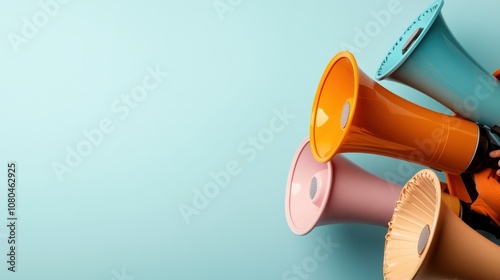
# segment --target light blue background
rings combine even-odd
[[[431,1],[398,0],[398,12],[362,47],[354,43],[355,28],[363,29],[375,20],[373,14],[386,9],[389,1],[284,1],[220,0],[231,8],[220,17],[212,0],[194,1],[90,1],[72,0],[58,6],[59,11],[15,52],[9,37],[13,33],[21,35],[25,17],[30,20],[42,10],[38,1],[1,1],[0,47],[1,79],[0,125],[1,129],[0,163],[4,166],[0,173],[0,225],[7,224],[6,162],[13,160],[18,163],[18,273],[7,272],[6,226],[0,226],[0,279],[104,280],[133,278],[137,280],[179,279],[282,279],[288,270],[312,256],[320,238],[329,238],[339,246],[308,275],[308,279],[382,279],[382,263],[385,228],[357,224],[323,226],[304,236],[296,236],[287,227],[284,210],[285,185],[291,160],[299,143],[307,136],[312,100],[319,80],[328,61],[347,44],[353,46],[360,67],[372,77],[385,54],[400,33]],[[500,3],[483,0],[471,5],[469,1],[447,1],[443,9],[445,19],[455,36],[477,61],[492,73],[500,64],[498,58],[497,21]],[[61,182],[53,171],[53,162],[64,163],[68,146],[74,148],[85,139],[81,130],[91,130],[108,117],[115,127]],[[224,170],[228,162],[237,162],[239,173],[187,223],[179,210],[180,204],[191,205],[196,192],[212,181],[209,173]],[[111,108],[112,104],[141,84],[148,67],[157,67],[170,74],[123,120]],[[407,180],[414,174],[400,172],[401,162],[379,156],[352,154],[348,157],[359,165],[380,176],[390,171]],[[278,111],[284,110],[295,117],[252,156],[240,148],[249,148],[248,139],[266,130]],[[442,112],[449,112],[425,95],[395,83],[381,82],[388,88],[411,101]],[[411,165],[415,173],[422,167]]]

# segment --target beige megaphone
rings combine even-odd
[[[483,236],[468,226],[461,220],[441,201],[441,187],[437,176],[431,169],[424,169],[416,174],[403,188],[388,229],[384,251],[383,269],[384,279],[393,280],[423,279],[427,280],[438,279],[462,279],[487,280],[500,279],[500,247]]]

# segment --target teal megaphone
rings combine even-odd
[[[446,107],[462,117],[486,127],[497,134],[492,136],[498,146],[500,131],[500,82],[492,75],[477,63],[463,48],[450,31],[440,12],[444,4],[444,0],[437,0],[416,18],[398,39],[381,64],[376,74],[376,80],[388,79],[399,82],[422,92],[439,102]]]

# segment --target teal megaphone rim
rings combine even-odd
[[[403,64],[423,39],[430,28],[436,19],[440,14],[440,12],[444,4],[444,0],[437,0],[427,7],[425,11],[421,13],[403,33],[398,39],[386,56],[382,62],[376,74],[376,79],[380,80],[384,79],[393,73],[399,66]]]

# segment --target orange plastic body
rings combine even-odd
[[[457,197],[461,200],[468,203],[472,203],[472,200],[469,195],[460,175],[446,173],[447,189],[447,190],[449,194]]]
[[[441,196],[442,201],[444,202],[453,213],[459,217],[461,216],[461,205],[459,200],[457,197],[444,193],[442,193]]]
[[[476,189],[478,193],[478,197],[471,206],[471,209],[477,212],[489,217],[498,225],[500,225],[500,187],[499,178],[496,174],[494,169],[488,168],[474,174],[474,180],[476,185]]]
[[[474,174],[474,179],[478,196],[471,206],[471,209],[490,218],[498,225],[500,225],[500,187],[499,178],[496,174],[496,170],[488,168]],[[463,192],[465,188],[462,181],[452,186],[456,193]],[[492,74],[498,79],[500,78],[500,68]]]
[[[500,79],[500,68],[496,70],[493,74],[493,76],[494,76],[498,79]]]
[[[478,191],[478,197],[471,206],[473,210],[489,217],[499,225],[500,225],[500,191],[496,191],[500,189],[500,184],[497,177],[494,173],[493,169],[487,169],[475,173],[474,178],[476,186],[476,190]],[[473,202],[469,195],[463,182],[459,175],[446,173],[447,189],[450,194],[457,197],[464,202],[471,203]],[[500,78],[500,68],[492,74],[498,79]]]
[[[350,52],[345,51],[337,54],[328,65],[322,77],[314,100],[310,126],[311,149],[316,160],[323,162],[330,160],[336,153],[354,152],[376,154],[404,160],[420,164],[452,174],[459,174],[466,170],[475,154],[479,135],[479,128],[474,122],[436,112],[410,102],[394,94],[370,78],[358,67],[354,57]]]

